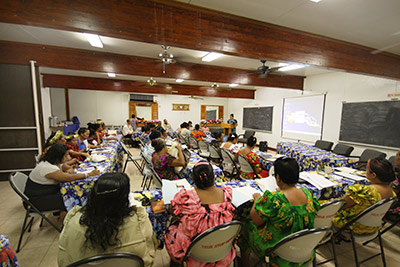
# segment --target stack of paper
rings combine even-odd
[[[345,172],[335,172],[335,174],[349,179],[357,181],[361,181],[366,179],[366,177],[364,177],[360,176]]]
[[[162,192],[163,196],[164,204],[170,204],[171,201],[179,190],[183,188],[187,189],[191,189],[192,187],[187,181],[186,179],[181,179],[172,181],[164,179],[162,181]]]
[[[350,173],[354,173],[358,170],[347,167],[336,167],[335,170],[342,172]]]
[[[258,190],[255,188],[248,186],[244,186],[246,187],[232,188],[232,203],[235,207],[239,207],[242,204],[248,201],[253,199],[253,195],[254,193],[258,193],[262,195],[262,192]]]
[[[270,177],[266,178],[260,179],[255,179],[255,180],[257,184],[264,193],[267,190],[271,192],[273,192],[277,191],[278,187],[276,183],[276,181],[274,177]]]
[[[300,178],[311,184],[317,188],[317,189],[322,190],[320,189],[331,187],[336,185],[321,175],[315,173],[305,172],[301,172],[300,174]]]

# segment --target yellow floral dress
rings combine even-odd
[[[318,201],[308,189],[301,188],[304,192],[308,200],[306,204],[302,205],[291,205],[285,195],[280,191],[275,192],[265,191],[262,197],[257,200],[255,205],[255,209],[257,213],[266,223],[258,227],[250,220],[245,223],[243,229],[243,235],[239,240],[239,244],[241,251],[245,251],[251,248],[256,253],[259,258],[265,257],[266,250],[274,246],[283,238],[291,234],[301,230],[313,228],[316,215],[321,206]],[[307,266],[311,260],[303,263],[293,263],[283,259],[276,255],[272,255],[269,262],[274,266]]]
[[[382,200],[381,195],[374,185],[355,184],[348,187],[346,195],[355,202],[354,206],[344,210],[339,211],[333,219],[333,225],[337,228],[341,228],[367,208],[378,202]],[[374,233],[382,226],[377,227],[373,227],[362,225],[356,222],[351,227],[354,233],[358,235]]]

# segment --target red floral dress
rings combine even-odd
[[[171,203],[174,214],[179,217],[179,223],[170,226],[165,237],[166,248],[171,258],[176,262],[181,262],[185,254],[187,249],[191,243],[191,239],[197,235],[215,226],[232,221],[234,208],[231,203],[232,195],[232,189],[228,187],[223,187],[224,194],[225,198],[224,202],[215,204],[202,204],[196,191],[192,189],[181,189],[175,196]],[[201,262],[189,257],[187,261],[188,266],[230,266],[236,255],[235,249],[232,249],[228,256],[216,263],[207,263]]]
[[[79,145],[76,144],[75,146],[69,145],[71,144],[67,144],[67,145],[69,149],[74,151],[76,152],[80,152],[80,150]],[[76,158],[80,161],[84,161],[83,157],[81,156],[76,156]]]
[[[261,168],[260,159],[256,153],[252,152],[251,152],[247,154],[246,157],[250,162],[253,166],[260,168]],[[246,179],[253,179],[262,177],[263,178],[268,177],[268,171],[266,171],[264,170],[255,177],[255,173],[253,172],[248,173],[240,171],[241,172],[241,176],[245,178]]]

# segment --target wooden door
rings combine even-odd
[[[152,112],[151,110],[152,117],[151,120],[158,120],[158,103],[154,103],[138,102],[129,102],[129,118],[131,118],[131,115],[134,114],[137,116],[136,110],[136,106],[139,105],[151,105]]]

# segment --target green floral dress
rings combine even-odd
[[[348,187],[346,195],[356,203],[356,205],[344,210],[338,212],[333,219],[333,225],[337,228],[342,228],[350,221],[367,208],[378,202],[382,199],[380,194],[376,187],[372,185],[356,184]],[[371,227],[359,224],[360,223],[354,223],[352,227],[353,232],[359,235],[373,233],[377,231],[382,226],[376,227]]]
[[[250,220],[244,224],[244,236],[239,241],[239,246],[243,252],[251,248],[256,253],[258,257],[263,258],[267,249],[273,247],[278,241],[291,234],[301,230],[313,228],[314,220],[320,207],[317,199],[307,189],[301,188],[304,192],[308,200],[306,204],[302,205],[291,205],[285,195],[280,191],[275,192],[265,191],[263,196],[255,202],[255,209],[258,214],[266,223],[261,226],[257,226]],[[307,266],[311,261],[303,263],[293,263],[283,259],[276,255],[272,255],[269,263],[273,266]]]

